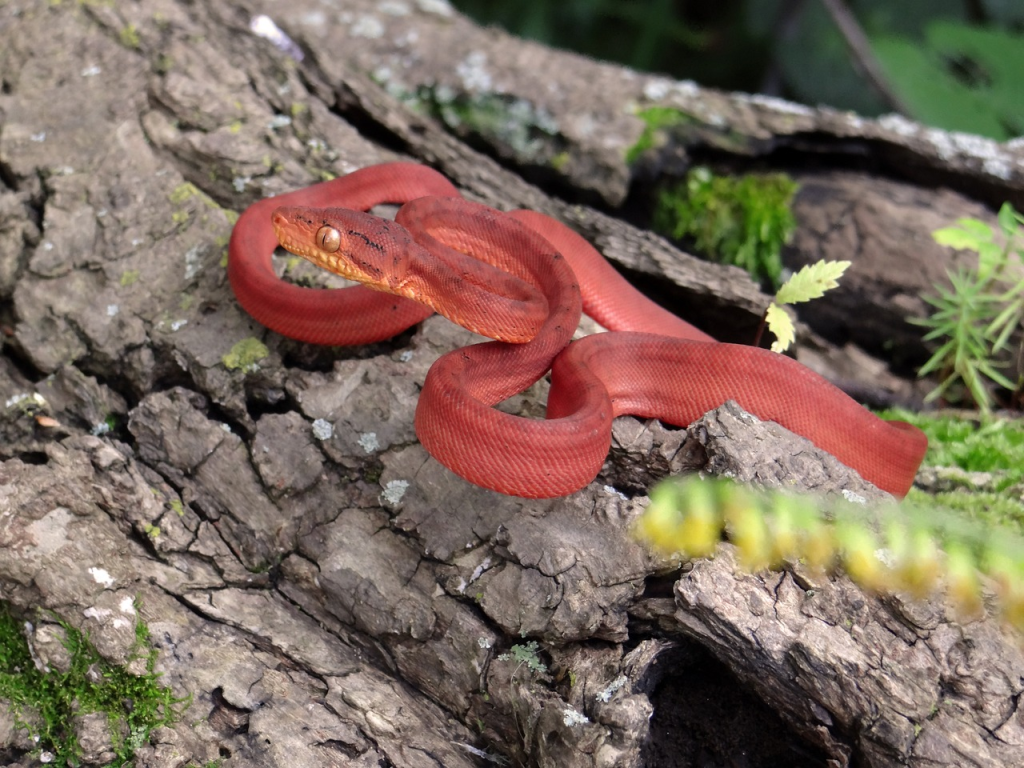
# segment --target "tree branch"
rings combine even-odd
[[[868,79],[883,98],[891,109],[905,115],[910,115],[909,108],[890,86],[879,62],[872,50],[867,36],[858,22],[842,0],[822,0],[823,5],[843,37],[853,57],[854,63]]]

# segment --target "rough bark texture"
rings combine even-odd
[[[179,725],[161,730],[139,753],[138,765],[179,766],[221,758],[224,765],[465,766],[484,764],[483,751],[529,766],[689,765],[666,736],[698,695],[739,702],[732,723],[710,705],[698,725],[709,737],[687,754],[702,764],[801,765],[1024,765],[1024,661],[1019,644],[987,619],[960,624],[940,607],[867,597],[842,578],[817,581],[802,573],[738,575],[728,552],[685,570],[651,556],[627,535],[653,478],[697,468],[763,482],[873,495],[860,478],[807,444],[726,404],[685,432],[623,418],[616,424],[614,449],[599,481],[567,499],[530,503],[470,487],[425,455],[412,429],[417,390],[434,357],[471,337],[436,317],[391,343],[350,350],[313,349],[266,332],[239,310],[226,283],[223,260],[233,212],[257,198],[397,156],[419,158],[446,172],[471,196],[502,208],[527,206],[561,217],[592,239],[612,260],[696,322],[727,338],[743,338],[758,320],[766,299],[741,272],[704,263],[612,215],[640,173],[623,159],[643,130],[635,107],[668,103],[692,114],[643,173],[707,154],[741,164],[785,155],[801,173],[797,254],[857,259],[845,305],[803,329],[806,359],[842,377],[877,382],[886,368],[848,345],[888,338],[906,361],[923,353],[901,318],[921,309],[921,289],[950,262],[927,232],[962,215],[992,218],[981,203],[1024,199],[1024,147],[744,96],[716,93],[550,51],[468,23],[440,1],[321,3],[193,3],[152,0],[110,5],[11,0],[0,6],[0,287],[5,318],[0,390],[8,404],[0,422],[0,597],[21,614],[45,608],[89,633],[105,658],[129,665],[136,621],[146,620],[167,685],[194,698]],[[266,12],[302,46],[303,59],[249,31],[254,14]],[[741,705],[754,732],[771,722],[795,735],[778,747],[738,739]],[[0,720],[0,748],[11,764],[30,765],[25,737]],[[252,336],[267,344],[268,356],[242,366],[228,354]],[[29,636],[44,661],[60,651],[44,621]],[[535,416],[543,400],[542,384],[507,406]],[[96,724],[82,718],[80,736],[98,756]],[[838,155],[868,159],[857,169],[828,167]],[[523,660],[535,639],[542,667]]]

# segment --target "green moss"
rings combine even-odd
[[[105,419],[101,422],[102,426],[100,430],[103,434],[115,432],[120,426],[120,420],[117,414],[112,413],[107,415]]]
[[[494,92],[466,93],[457,91],[445,85],[410,88],[402,83],[383,77],[379,73],[374,77],[389,93],[415,112],[429,115],[439,120],[453,133],[462,137],[482,137],[498,146],[508,146],[519,158],[538,163],[564,163],[565,141],[561,136],[557,122],[551,113],[527,99]]]
[[[668,140],[668,133],[670,129],[680,126],[693,124],[695,120],[691,115],[676,108],[671,107],[655,106],[640,111],[636,114],[645,124],[644,130],[637,142],[626,151],[626,161],[631,164],[640,158],[648,150],[664,145]]]
[[[223,208],[191,182],[184,182],[171,191],[168,196],[169,201],[172,205],[181,208],[172,214],[172,221],[177,224],[185,223],[191,217],[191,212],[184,206],[194,200],[199,202],[207,209],[221,212],[230,224],[234,224],[237,219],[237,214],[232,211]]]
[[[987,422],[950,415],[934,415],[895,410],[880,413],[883,418],[903,420],[913,424],[925,432],[929,439],[929,449],[924,462],[932,466],[956,466],[968,472],[1005,472],[1010,483],[1024,482],[1024,421],[1018,420],[992,419]]]
[[[140,276],[139,270],[127,270],[121,275],[120,284],[122,287],[126,287],[130,286],[139,280]]]
[[[154,69],[157,74],[167,74],[173,68],[174,62],[172,57],[165,53],[161,53],[157,55],[154,64]]]
[[[697,250],[716,261],[741,267],[757,280],[768,285],[774,293],[780,285],[782,268],[781,250],[797,227],[790,205],[799,186],[785,174],[749,174],[737,177],[713,175],[708,168],[698,167],[691,170],[684,181],[666,187],[659,196],[653,218],[653,228],[675,239],[692,238]]]
[[[554,149],[553,144],[558,134],[558,128],[553,116],[526,99],[516,98],[503,94],[489,93],[443,98],[444,93],[437,90],[422,95],[433,113],[458,135],[475,134],[489,139],[500,145],[508,146],[520,157],[537,161],[546,156],[555,156],[561,151],[561,147]]]
[[[221,358],[223,364],[229,370],[241,370],[247,373],[258,370],[258,362],[269,356],[269,349],[257,339],[250,337],[235,344],[230,351]]]
[[[187,704],[188,699],[175,699],[170,689],[157,685],[159,675],[154,672],[157,651],[148,647],[148,629],[140,617],[136,624],[137,658],[146,658],[146,673],[134,675],[102,658],[82,632],[57,619],[65,634],[64,645],[71,657],[67,672],[37,669],[22,629],[22,622],[12,615],[8,604],[0,602],[0,698],[9,701],[18,728],[27,729],[40,748],[55,756],[49,764],[61,768],[77,764],[81,750],[72,724],[76,716],[98,712],[107,715],[116,756],[112,764],[118,766],[129,763],[138,747],[146,743],[155,728],[172,724]]]
[[[908,499],[922,503],[928,500],[937,501],[969,518],[988,524],[1006,525],[1024,534],[1024,502],[1019,491],[1012,492],[1024,484],[1024,421],[1000,419],[967,419],[950,415],[932,415],[893,410],[879,414],[884,418],[908,421],[923,430],[930,441],[924,464],[933,467],[955,467],[967,472],[990,473],[992,478],[980,492],[965,479],[962,486],[931,496],[915,490]],[[946,478],[946,485],[955,485],[955,478]]]
[[[130,49],[139,49],[141,42],[137,28],[134,25],[130,24],[120,30],[120,40],[123,45]]]
[[[1024,536],[1024,505],[1002,492],[979,492],[966,490],[945,491],[930,496],[931,500],[957,513],[964,519],[976,521],[984,528],[991,529],[994,525],[1015,530]],[[916,490],[909,498],[911,502],[922,502],[927,495]]]
[[[186,182],[179,185],[169,193],[168,198],[173,205],[181,205],[193,198],[202,194],[194,184]]]

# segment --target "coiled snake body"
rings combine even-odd
[[[902,498],[908,490],[928,444],[923,434],[911,425],[879,419],[822,378],[792,359],[758,348],[720,343],[657,305],[632,288],[586,241],[557,221],[533,211],[503,213],[463,199],[446,178],[422,165],[395,163],[369,167],[332,181],[255,203],[242,214],[231,236],[228,277],[239,302],[257,321],[289,337],[318,344],[351,345],[387,339],[436,312],[495,340],[446,353],[429,369],[414,421],[419,440],[434,457],[469,481],[510,495],[551,498],[574,492],[595,479],[609,450],[612,418],[620,414],[654,417],[681,427],[731,398],[762,419],[776,421],[836,456],[874,484]],[[284,283],[272,271],[271,256],[279,242],[288,250],[366,286],[332,290],[308,289]],[[492,406],[532,385],[550,369],[553,380],[544,421],[505,414]],[[582,310],[611,330],[570,343]],[[378,203],[402,203],[394,222],[363,213]]]

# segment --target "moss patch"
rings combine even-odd
[[[780,286],[782,269],[781,250],[797,228],[791,205],[799,185],[784,174],[749,174],[737,177],[714,175],[708,168],[698,167],[691,170],[684,181],[666,187],[660,194],[654,211],[653,224],[658,231],[676,239],[692,238],[697,250],[716,261],[741,267],[774,292]]]
[[[119,36],[121,44],[132,50],[139,50],[141,42],[138,30],[134,25],[130,24],[121,29]]]
[[[500,146],[509,146],[518,156],[535,161],[562,151],[561,145],[553,146],[559,134],[557,124],[551,114],[527,100],[491,93],[442,97],[446,95],[435,88],[429,102],[433,112],[457,135],[475,134],[489,139]]]
[[[655,106],[640,111],[636,115],[644,122],[645,128],[637,142],[626,151],[626,161],[631,164],[638,160],[643,154],[652,149],[662,146],[668,142],[668,136],[670,129],[682,126],[692,125],[697,122],[694,117],[683,111],[672,107]]]
[[[955,467],[966,473],[988,473],[992,476],[981,492],[965,477],[961,487],[945,490],[933,497],[916,490],[909,498],[913,501],[923,502],[925,496],[983,523],[1005,525],[1024,534],[1024,503],[1021,499],[1021,492],[1024,488],[1024,421],[1004,419],[969,419],[956,416],[920,414],[894,410],[880,414],[884,418],[908,421],[924,431],[930,440],[925,465],[935,467]],[[955,484],[951,478],[947,485]]]
[[[438,119],[455,135],[465,138],[480,137],[498,147],[509,147],[516,156],[528,162],[564,166],[568,159],[566,142],[561,135],[557,121],[550,112],[527,99],[484,90],[477,93],[459,92],[446,85],[419,86],[414,88],[394,79],[391,74],[378,72],[373,76],[393,96],[415,111]]]
[[[269,349],[257,339],[250,337],[235,344],[229,352],[222,356],[221,361],[228,370],[241,370],[248,373],[258,370],[258,362],[269,356]]]
[[[1010,483],[1024,481],[1024,420],[990,419],[986,421],[950,415],[935,415],[893,410],[880,413],[883,418],[903,420],[913,424],[925,432],[929,439],[929,448],[925,463],[932,466],[956,466],[968,472],[1005,472]]]
[[[183,225],[191,219],[198,212],[201,220],[205,220],[207,215],[205,211],[214,211],[222,213],[229,224],[234,224],[237,220],[238,213],[223,208],[191,182],[184,182],[172,190],[168,195],[169,202],[178,209],[172,213],[172,221],[178,225]],[[194,204],[199,203],[201,207]]]
[[[64,645],[70,657],[67,672],[37,667],[23,631],[23,622],[13,616],[7,603],[0,603],[0,698],[8,701],[18,727],[27,730],[41,752],[49,752],[49,764],[60,768],[77,764],[81,751],[73,724],[75,717],[91,713],[104,713],[108,719],[115,758],[112,765],[120,766],[131,760],[136,749],[147,742],[153,729],[173,723],[187,704],[187,699],[175,699],[171,690],[157,685],[159,676],[154,670],[157,652],[148,646],[148,628],[139,618],[136,627],[136,658],[146,659],[146,673],[134,675],[102,658],[84,634],[58,619],[65,636]]]

